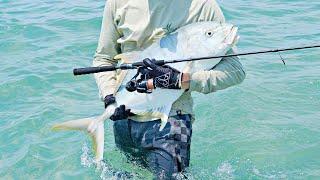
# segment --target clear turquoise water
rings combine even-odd
[[[0,158],[0,179],[89,179],[112,178],[111,171],[128,170],[136,180],[142,177],[152,178],[150,173],[140,167],[127,163],[123,155],[115,148],[110,121],[106,126],[105,157],[107,164],[98,171],[92,164],[91,145],[89,139],[84,133],[74,132],[53,132],[49,129],[52,124],[66,120],[96,115],[104,110],[98,99],[96,86],[92,76],[73,77],[71,68],[91,65],[92,57],[95,50],[100,29],[101,18],[104,2],[95,0],[62,1],[58,0],[46,1],[16,1],[0,0]],[[189,172],[189,179],[320,179],[320,49],[281,53],[286,60],[287,66],[283,66],[277,54],[243,57],[242,61],[247,71],[247,79],[239,86],[209,95],[194,94],[196,118],[192,142],[191,165]],[[245,1],[219,1],[228,20],[240,27],[241,40],[238,46],[240,53],[259,49],[293,46],[318,43],[320,39],[320,1],[316,0],[269,0]]]

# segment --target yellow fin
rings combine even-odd
[[[90,123],[96,119],[96,117],[89,117],[91,118],[86,118],[75,120],[69,121],[54,125],[52,128],[52,130],[82,130],[86,130]]]
[[[92,137],[93,143],[93,147],[95,154],[95,158],[96,162],[103,160],[104,146],[104,122],[99,122],[97,125],[97,126],[93,132],[88,132],[91,137]],[[92,118],[87,118],[76,120],[68,121],[63,123],[57,124],[52,127],[52,130],[82,130],[86,131],[89,129],[88,128],[93,121],[97,121],[97,117],[90,117]]]
[[[104,123],[99,123],[98,128],[94,131],[95,132],[90,134],[92,138],[93,142],[93,146],[95,157],[96,162],[103,160],[104,146]]]

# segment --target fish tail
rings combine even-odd
[[[54,125],[51,130],[81,130],[89,132],[87,133],[92,137],[93,143],[93,148],[95,153],[95,157],[96,163],[100,163],[101,160],[103,160],[104,146],[104,120],[109,119],[110,117],[113,113],[115,109],[115,106],[108,106],[108,107],[105,111],[101,116],[85,118],[76,120],[73,120]]]
[[[88,133],[91,137],[93,141],[93,147],[95,154],[95,158],[96,162],[100,162],[103,158],[104,146],[104,121],[99,121],[97,122],[98,117],[90,117],[92,118],[87,118],[69,121],[54,125],[51,130],[80,130],[87,131]]]

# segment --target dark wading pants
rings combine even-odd
[[[117,147],[134,159],[138,159],[141,164],[145,166],[153,172],[157,179],[173,179],[178,172],[182,172],[185,168],[189,166],[190,156],[190,149],[192,130],[191,119],[191,115],[177,115],[169,118],[168,122],[162,131],[159,131],[161,121],[159,120],[147,122],[137,122],[129,119],[127,120],[119,120],[114,122],[114,134]]]

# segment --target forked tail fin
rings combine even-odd
[[[92,138],[93,140],[93,150],[94,148],[96,162],[99,163],[102,159],[103,161],[104,145],[104,122],[105,120],[110,118],[110,116],[114,113],[116,106],[114,105],[110,105],[104,112],[101,116],[87,118],[69,121],[63,123],[57,124],[52,127],[53,130],[82,130],[87,131]]]
[[[87,131],[92,138],[93,142],[93,150],[94,148],[96,162],[100,162],[103,158],[104,146],[104,121],[98,121],[96,120],[100,118],[98,117],[90,117],[92,118],[87,118],[76,120],[69,121],[54,125],[51,130],[82,130]],[[95,129],[89,131],[88,128],[93,126],[91,125],[94,124]]]

